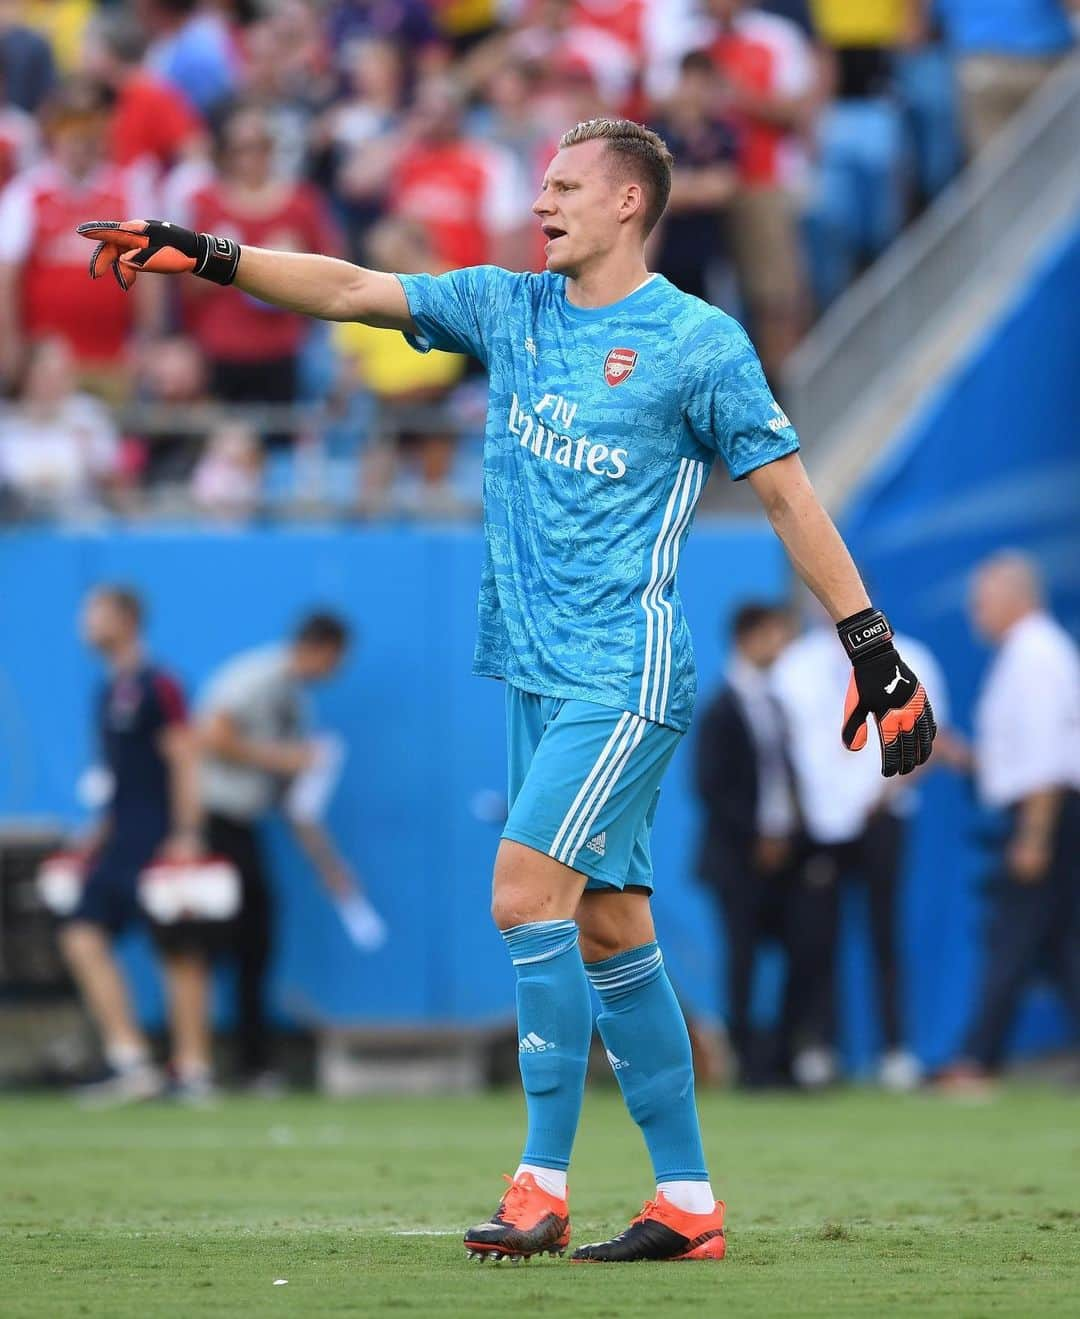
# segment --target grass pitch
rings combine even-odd
[[[723,1264],[580,1266],[545,1258],[517,1267],[467,1264],[459,1241],[463,1227],[489,1214],[503,1188],[498,1173],[514,1168],[520,1135],[520,1100],[513,1092],[472,1099],[335,1102],[303,1097],[275,1102],[229,1100],[206,1112],[158,1105],[88,1114],[63,1099],[0,1100],[0,1313],[8,1319],[78,1316],[139,1317],[382,1315],[497,1316],[622,1319],[692,1316],[869,1315],[1040,1316],[1080,1314],[1080,1132],[1076,1094],[1016,1089],[979,1108],[925,1096],[897,1098],[858,1092],[817,1099],[704,1096],[702,1106],[715,1182],[729,1202],[729,1256]],[[652,1189],[643,1148],[614,1090],[591,1091],[571,1178],[575,1243],[620,1230]]]

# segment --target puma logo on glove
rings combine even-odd
[[[937,729],[932,709],[924,688],[893,647],[893,632],[882,612],[870,608],[840,622],[836,627],[853,666],[846,699],[842,737],[845,747],[855,752],[864,748],[868,738],[867,719],[873,715],[880,739],[882,774],[886,777],[907,774],[929,759]]]

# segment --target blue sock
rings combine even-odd
[[[657,1181],[708,1181],[695,1101],[691,1048],[684,1017],[666,972],[658,945],[654,941],[584,967],[603,1005],[596,1022],[629,1112],[641,1129],[651,1157]]]
[[[526,923],[501,932],[517,973],[517,1016],[519,1036],[519,1065],[527,1101],[528,1131],[522,1162],[563,1171],[567,1170],[581,1111],[592,1028],[591,1000],[578,946],[578,928],[571,919]]]

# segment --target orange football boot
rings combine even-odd
[[[623,1232],[608,1241],[583,1246],[574,1252],[571,1262],[608,1262],[722,1260],[727,1250],[723,1223],[725,1204],[717,1200],[711,1213],[691,1213],[677,1208],[660,1192],[655,1200],[647,1202],[642,1211]]]
[[[538,1185],[533,1174],[523,1172],[515,1180],[504,1174],[509,1186],[491,1219],[467,1231],[463,1240],[469,1259],[490,1259],[496,1263],[506,1258],[513,1264],[537,1254],[562,1255],[570,1242],[570,1224],[567,1199],[552,1195]]]

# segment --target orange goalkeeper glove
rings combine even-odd
[[[838,623],[837,630],[853,666],[845,704],[842,738],[848,750],[859,751],[867,744],[867,716],[874,715],[881,746],[883,776],[905,775],[929,759],[937,729],[933,712],[924,687],[893,647],[893,632],[882,612],[869,608]]]
[[[221,285],[232,284],[239,263],[240,247],[234,240],[196,232],[164,221],[127,220],[123,221],[95,221],[79,225],[77,232],[98,244],[90,258],[89,269],[91,278],[98,279],[110,268],[122,289],[129,290],[140,271],[171,274],[190,273]]]

